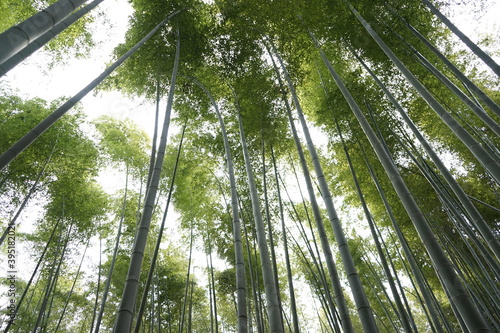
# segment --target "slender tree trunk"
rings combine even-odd
[[[163,127],[154,170],[148,189],[139,228],[136,235],[122,298],[115,324],[114,332],[121,333],[125,333],[130,332],[132,325],[135,303],[139,287],[140,276],[143,258],[153,211],[166,149],[167,139],[174,94],[175,86],[179,64],[180,46],[180,41],[179,32],[177,29],[177,41],[173,72],[170,84],[170,89],[168,97]]]
[[[45,255],[51,243],[56,231],[59,224],[61,220],[59,219],[58,219],[53,228],[49,238],[43,250],[32,274],[28,282],[27,283],[25,288],[18,301],[17,301],[15,313],[18,313],[21,305],[37,273],[39,268],[43,261],[45,257]],[[4,333],[7,333],[13,322],[14,321],[7,321],[7,324]]]
[[[342,320],[339,312],[343,311],[340,307],[342,305],[338,305],[339,309],[338,311],[333,301],[322,261],[315,234],[305,201],[294,165],[293,161],[290,157],[290,162],[294,174],[304,210],[311,235],[314,251],[310,244],[307,234],[299,215],[294,205],[290,204],[297,219],[296,223],[304,240],[313,261],[313,265],[317,268],[318,274],[324,289],[324,297],[328,306],[325,307],[329,322],[336,332],[340,331],[338,325]],[[303,170],[307,170],[307,174],[309,175],[307,164],[304,164],[305,158],[295,129],[295,125],[291,126],[294,138],[299,145],[297,146]],[[309,176],[309,181],[306,180],[308,191],[311,198],[312,188],[312,184]],[[285,190],[289,201],[292,202],[286,186],[283,180],[280,177],[282,185]],[[289,121],[291,118],[291,111],[286,99],[285,102],[288,113]],[[314,200],[310,202],[312,207],[317,206],[315,197],[313,196]],[[313,208],[313,215],[316,216],[315,209],[317,208]],[[320,215],[319,217],[322,226],[323,225],[321,217]],[[336,292],[335,285],[332,280],[334,287],[334,292]],[[340,291],[343,293],[339,283]],[[339,279],[337,274],[335,278]]]
[[[100,329],[101,322],[103,317],[108,294],[111,283],[112,273],[113,275],[117,255],[119,247],[119,243],[121,238],[122,228],[123,222],[125,218],[125,213],[127,196],[128,186],[129,171],[129,167],[127,166],[125,186],[125,191],[123,199],[122,208],[115,244],[112,259],[106,280],[106,284],[104,289],[99,312],[96,320],[96,324],[95,328],[94,333],[98,333]]]
[[[335,263],[333,257],[328,239],[314,191],[309,170],[303,151],[301,143],[296,130],[291,111],[291,108],[285,96],[284,100],[291,130],[295,142],[307,188],[316,225],[318,231],[323,252],[329,273],[331,283],[333,287],[334,295],[339,313],[342,327],[345,332],[354,332],[354,330],[347,306]],[[284,86],[277,66],[269,49],[268,50],[275,70],[277,75],[281,90],[284,94]],[[328,290],[327,285],[324,289]]]
[[[263,172],[262,170],[263,180],[263,187],[265,207],[267,225],[268,229],[270,250],[271,252],[271,258],[273,269],[275,283],[276,287],[278,302],[280,309],[281,320],[283,324],[283,309],[281,301],[280,288],[279,284],[278,269],[276,259],[275,246],[271,221],[271,216],[270,216],[267,184],[266,170],[265,161],[265,144],[263,134],[262,136],[262,164]],[[284,330],[284,326],[282,329]]]
[[[368,32],[384,52],[391,60],[405,77],[410,84],[414,87],[427,103],[460,140],[465,144],[470,151],[491,175],[500,185],[500,165],[447,111],[429,92],[416,78],[397,57],[381,39],[378,35],[356,10],[351,6],[347,0],[343,0],[349,7],[351,11],[362,24]]]
[[[61,314],[59,318],[58,322],[54,331],[57,332],[64,316],[75,287],[79,277],[81,268],[88,248],[89,247],[90,239],[87,242],[86,246],[79,265],[74,279],[70,290],[68,294]]]
[[[182,310],[180,320],[179,329],[179,333],[182,333],[184,328],[185,316],[188,299],[188,296],[189,284],[191,280],[190,275],[191,277],[191,263],[192,259],[193,239],[193,226],[191,222],[190,246],[189,244],[189,248],[188,267],[186,274],[186,279],[185,283],[183,301],[182,306]],[[208,282],[211,284],[211,281]]]
[[[390,265],[393,274],[397,284],[407,312],[412,327],[415,332],[419,332],[415,322],[412,314],[412,310],[409,305],[404,289],[401,283],[401,280],[397,271],[394,264],[394,261],[389,251],[383,236],[377,224],[374,224],[375,229],[384,249],[384,253],[385,253]]]
[[[146,282],[144,287],[142,299],[137,316],[135,328],[134,332],[138,333],[142,323],[142,319],[143,315],[146,305],[148,296],[149,288],[151,284],[154,272],[163,234],[168,211],[169,206],[171,199],[179,161],[181,154],[182,146],[184,138],[185,126],[184,126],[182,131],[181,138],[179,145],[176,159],[173,172],[172,173],[171,179],[167,201],[159,231],[156,243],[151,261],[149,270]]]
[[[39,183],[41,178],[44,174],[48,165],[49,165],[51,159],[54,153],[57,142],[53,147],[42,168],[39,172],[35,181],[31,187],[29,191],[23,200],[16,213],[9,223],[7,227],[4,232],[0,238],[0,245],[2,244],[8,234],[9,230],[15,227],[16,222],[24,208],[28,202],[35,191]]]
[[[405,310],[399,294],[397,290],[385,256],[382,249],[379,239],[374,226],[374,222],[365,200],[352,162],[347,147],[345,143],[337,120],[335,120],[337,128],[348,163],[358,196],[360,201],[374,241],[376,246],[377,252],[380,258],[382,265],[385,274],[395,302],[397,307],[398,316],[406,332],[411,332],[413,331],[408,318],[408,315]]]
[[[94,0],[94,1],[85,6],[58,23],[52,28],[36,39],[32,41],[23,49],[19,51],[3,63],[0,64],[0,78],[9,71],[46,44],[64,30],[100,4],[104,0]]]
[[[465,87],[469,89],[477,96],[498,116],[500,116],[500,106],[497,104],[489,97],[476,85],[468,78],[452,63],[429,41],[417,30],[400,16],[389,4],[388,6],[389,10],[395,14],[419,40],[441,60],[459,80],[463,83]]]
[[[155,163],[157,143],[158,131],[159,116],[160,98],[160,83],[159,79],[157,79],[156,88],[156,103],[155,114],[154,129],[151,148],[149,168],[148,172],[148,176],[146,184],[146,188],[148,188],[153,172]]]
[[[274,276],[268,248],[264,225],[262,219],[262,215],[250,160],[246,144],[246,140],[239,108],[238,101],[236,100],[237,113],[240,131],[241,142],[244,156],[253,210],[254,220],[257,233],[257,240],[259,247],[259,251],[261,262],[261,266],[265,289],[267,304],[267,311],[269,318],[270,329],[271,333],[278,332],[283,332],[283,326],[281,316],[280,305],[278,301],[276,286],[274,280]]]
[[[327,183],[314,145],[296,92],[287,70],[279,54],[275,51],[277,57],[282,69],[294,102],[307,144],[317,178],[328,215],[345,270],[362,324],[365,332],[379,332],[374,319],[372,311],[359,277],[341,225],[335,209],[330,191]]]
[[[288,242],[286,234],[285,221],[283,210],[283,206],[280,191],[278,172],[274,152],[271,146],[271,153],[274,172],[276,184],[277,193],[280,215],[282,234],[284,251],[287,274],[288,287],[290,300],[290,310],[292,315],[293,331],[295,333],[299,333],[299,323],[296,304],[294,287],[291,266],[288,247]]]
[[[419,62],[433,74],[451,91],[479,117],[497,136],[500,136],[500,125],[486,113],[484,109],[479,105],[473,101],[461,90],[449,79],[442,73],[420,53],[412,46],[408,43],[405,43],[407,46],[413,53]],[[401,38],[403,37],[397,35]]]
[[[255,280],[255,275],[253,269],[253,263],[252,256],[248,234],[246,226],[244,226],[244,230],[246,245],[247,255],[249,263],[249,271],[251,279],[252,293],[254,304],[256,315],[257,333],[264,333],[262,316],[259,305],[257,293],[259,293],[257,284]],[[243,212],[242,208],[239,210]]]
[[[369,172],[383,202],[385,208],[402,247],[413,274],[416,280],[432,318],[434,325],[439,333],[444,333],[439,322],[436,308],[421,273],[410,249],[407,244],[403,234],[402,233],[397,222],[383,190],[374,171],[368,161],[366,154],[361,146],[360,146]],[[402,258],[402,260],[404,265],[404,260]]]
[[[410,129],[438,169],[463,206],[470,217],[470,220],[479,231],[498,260],[500,260],[500,243],[484,219],[476,208],[469,199],[467,195],[435,152],[414,124],[398,101],[394,97],[385,86],[378,78],[372,70],[355,54],[358,60],[368,72],[388,98],[401,116],[405,123]]]
[[[488,55],[478,46],[474,43],[463,33],[428,0],[421,0],[433,13],[435,15],[464,43],[488,66],[500,77],[500,66]]]
[[[208,246],[209,252],[208,250],[209,268],[209,276],[211,283],[212,287],[211,289],[213,301],[213,303],[214,319],[215,333],[219,333],[219,323],[218,319],[217,302],[216,294],[215,281],[215,280],[212,257],[212,249],[211,244],[210,237],[208,237],[208,242],[209,248]],[[191,330],[188,331],[191,332]]]
[[[97,310],[99,302],[99,293],[101,284],[102,266],[102,239],[100,235],[99,237],[99,261],[96,291],[95,292],[95,296],[94,307],[93,307],[91,323],[89,332],[91,333],[93,332],[94,324],[97,314]]]
[[[71,224],[66,236],[63,244],[61,244],[61,254],[57,253],[54,257],[53,267],[51,269],[47,283],[47,287],[45,291],[42,303],[33,329],[33,333],[37,333],[39,330],[43,330],[44,324],[43,319],[46,314],[47,302],[48,304],[50,293],[54,292],[57,279],[58,279],[60,270],[66,251],[67,247],[69,243],[69,238],[73,224]],[[55,261],[59,258],[59,262]]]
[[[229,143],[225,126],[221,113],[218,106],[213,97],[210,93],[201,83],[194,79],[190,78],[194,82],[206,93],[210,100],[218,118],[223,139],[227,166],[229,176],[231,192],[231,202],[233,225],[233,238],[235,250],[235,263],[236,277],[237,299],[238,323],[238,333],[246,333],[248,330],[247,301],[246,278],[246,272],[244,262],[244,254],[241,231],[241,226],[238,209],[238,197],[236,188],[236,184],[233,161]]]
[[[443,286],[450,295],[450,302],[454,304],[459,311],[459,314],[467,323],[468,328],[473,332],[490,332],[484,319],[475,306],[456,272],[454,267],[446,256],[428,223],[403,180],[391,157],[379,140],[351,95],[327,58],[320,49],[320,52],[324,62],[359,122],[377,155],[414,225],[434,265],[436,271],[442,282]]]
[[[151,30],[151,31],[132,48],[123,55],[95,79],[79,92],[61,106],[50,115],[43,120],[29,132],[20,139],[0,156],[0,170],[2,170],[18,155],[29,146],[42,134],[77,103],[91,91],[119,66],[140,48],[144,43],[150,39],[153,34],[157,31],[171,18],[181,11],[175,11]]]

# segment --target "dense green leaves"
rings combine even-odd
[[[246,250],[242,260],[247,282],[248,329],[265,331],[272,327],[263,312],[271,304],[263,298],[271,276],[264,279],[259,267],[270,263],[262,255],[271,232],[274,238],[282,311],[286,321],[290,307],[284,281],[282,232],[288,235],[293,282],[297,284],[298,317],[302,328],[340,332],[349,312],[355,332],[368,322],[359,315],[350,289],[356,270],[362,283],[353,292],[365,290],[379,331],[413,330],[442,332],[460,330],[464,313],[479,312],[494,330],[499,329],[498,261],[489,250],[470,213],[449,188],[439,170],[406,125],[392,102],[360,63],[361,59],[390,91],[457,179],[495,235],[499,233],[498,185],[461,140],[440,120],[358,21],[348,5],[356,9],[406,68],[496,161],[500,160],[498,137],[416,58],[417,51],[498,122],[490,105],[463,87],[471,85],[450,73],[446,64],[407,27],[408,22],[439,48],[495,101],[499,101],[498,83],[482,73],[467,53],[457,52],[446,29],[420,1],[311,0],[275,1],[203,1],[131,0],[133,10],[124,42],[114,49],[114,58],[120,57],[156,25],[176,10],[181,10],[134,55],[110,76],[103,87],[152,100],[158,92],[161,101],[168,87],[175,93],[172,133],[168,138],[161,181],[154,187],[160,195],[146,204],[152,215],[148,240],[142,237],[144,267],[149,266],[158,224],[179,140],[178,127],[186,125],[185,140],[174,185],[173,200],[175,214],[167,220],[168,238],[162,245],[141,326],[147,331],[209,332],[219,325],[220,331],[237,331],[238,322],[235,244]],[[42,311],[41,324],[52,330],[50,319],[59,314],[76,269],[71,268],[88,238],[95,249],[102,240],[100,275],[96,258],[80,280],[66,310],[74,316],[84,316],[80,323],[64,323],[62,330],[90,329],[94,300],[99,297],[110,266],[118,221],[123,217],[123,237],[117,245],[118,254],[101,328],[111,331],[124,288],[128,262],[144,204],[149,152],[148,136],[130,120],[117,120],[104,115],[88,125],[79,111],[62,118],[0,174],[2,218],[6,224],[31,189],[33,202],[42,212],[34,230],[25,237],[37,256],[48,242],[52,229],[56,238],[49,244],[50,254],[43,258],[36,286],[29,286],[34,301],[46,299],[51,314]],[[59,104],[5,94],[0,97],[0,148],[6,149]],[[324,141],[318,156],[304,162],[304,166],[316,165],[320,184],[309,184],[309,201],[299,196],[298,185],[303,189],[303,176],[294,174],[298,163],[287,115],[287,106],[301,104],[315,143]],[[316,196],[328,196],[327,184],[339,211],[354,266],[340,267],[336,278],[331,259],[326,270],[325,254],[319,253],[319,238],[334,249],[332,258],[347,260],[343,233],[314,229],[310,205]],[[463,293],[471,296],[470,311],[455,312],[443,287],[458,284],[443,280],[429,255],[429,239],[433,239],[433,249],[441,248],[464,284]],[[365,118],[380,148],[376,155],[344,96],[322,61],[319,46],[359,106],[358,119]],[[232,157],[243,240],[233,238],[232,198],[227,166],[228,152]],[[368,217],[374,222],[369,236],[344,150],[349,151]],[[246,136],[246,168],[253,170],[255,185],[251,192],[246,180],[244,156],[239,138],[238,113]],[[271,148],[275,153],[282,188],[278,199],[275,181],[270,181]],[[60,51],[89,38],[81,21],[76,32],[84,31],[77,39],[58,39]],[[1,3],[0,12],[12,11],[11,19],[29,15],[31,4],[17,8]],[[180,38],[179,76],[175,88],[171,82],[178,31]],[[195,258],[188,273],[186,234],[193,235]],[[252,220],[263,213],[270,227],[265,233],[259,224],[259,242]],[[408,213],[400,201],[413,196],[421,211]],[[378,158],[386,153],[395,170],[388,178]],[[22,305],[19,315],[34,325],[30,305]],[[215,266],[215,284],[205,269],[210,254]],[[390,184],[404,182],[410,192],[398,195]],[[391,275],[400,279],[392,286],[401,296],[385,291]],[[285,204],[284,229],[280,231],[279,199]],[[224,138],[213,104],[217,106],[228,133]],[[137,273],[139,295],[144,288],[145,269]],[[251,211],[250,196],[268,206]],[[281,57],[284,67],[276,71],[270,55]],[[325,216],[324,206],[314,206],[316,222]],[[96,182],[98,173],[112,179],[113,186]],[[428,237],[419,239],[424,217],[429,226]],[[126,200],[120,183],[129,174]],[[289,87],[282,86],[285,67],[289,73]],[[344,294],[347,311],[338,310]],[[93,139],[81,130],[92,127]],[[383,270],[379,256],[388,258]],[[373,237],[381,240],[376,252]],[[422,223],[411,224],[417,214]],[[201,82],[212,97],[197,85]],[[337,123],[345,142],[341,143]],[[401,318],[406,311],[413,317]],[[49,287],[59,277],[57,286]]]

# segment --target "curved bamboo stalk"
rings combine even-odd
[[[250,193],[252,204],[254,220],[257,234],[257,239],[261,263],[262,274],[264,282],[267,305],[266,304],[271,333],[283,332],[283,323],[281,317],[281,308],[278,299],[273,270],[270,258],[269,249],[267,243],[267,239],[263,222],[261,210],[258,196],[246,142],[237,96],[235,93],[235,105],[237,109],[237,114],[240,132],[241,143],[245,162],[248,184],[250,189]]]
[[[169,127],[176,81],[179,64],[180,48],[180,40],[179,31],[177,28],[177,43],[174,64],[165,114],[161,137],[154,169],[148,189],[138,230],[136,234],[130,262],[121,302],[113,331],[118,333],[125,332],[130,332],[132,325],[135,304],[139,286],[140,275],[145,248],[153,211],[166,149],[168,132]]]
[[[471,331],[476,332],[490,332],[490,331],[483,317],[475,306],[456,272],[454,267],[449,260],[442,249],[436,237],[401,176],[392,159],[378,138],[340,77],[336,72],[327,57],[320,48],[320,53],[323,60],[365,133],[383,166],[385,171],[404,206],[416,229],[434,265],[434,268],[440,278],[444,288],[449,293],[450,301],[457,309],[459,314],[464,320]],[[352,10],[354,9],[349,5]]]
[[[496,73],[496,75],[500,77],[500,66],[488,55],[477,45],[473,42],[463,33],[445,16],[428,0],[421,0],[431,11],[435,15],[457,36],[459,37],[461,41],[467,45],[480,59]]]
[[[157,239],[150,265],[146,282],[143,291],[143,295],[137,316],[136,323],[134,330],[135,333],[139,333],[140,327],[141,327],[143,314],[145,309],[149,290],[152,280],[158,256],[168,211],[169,206],[171,198],[173,191],[174,182],[176,177],[177,169],[181,153],[185,130],[185,125],[182,130],[181,139],[179,145],[176,159],[172,173],[168,195],[166,205],[164,212]]]
[[[365,20],[347,0],[343,0],[352,12],[383,51],[410,83],[424,99],[431,108],[466,146],[469,150],[500,185],[500,164],[474,139],[470,133],[466,131],[428,91],[406,67],[385,43]]]
[[[2,170],[16,157],[29,146],[42,134],[49,128],[61,117],[99,84],[119,66],[133,54],[147,41],[151,38],[153,34],[159,30],[163,25],[176,15],[182,11],[180,10],[175,11],[157,25],[151,31],[129,50],[96,78],[80,91],[56,110],[52,114],[48,116],[1,155],[0,156],[0,170]]]

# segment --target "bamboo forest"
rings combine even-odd
[[[500,332],[500,21],[476,34],[475,25],[500,7],[495,0],[4,0],[0,1],[0,332],[222,333],[333,332]]]

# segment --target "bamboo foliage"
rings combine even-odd
[[[467,292],[461,280],[455,271],[455,268],[446,256],[433,232],[420,209],[414,200],[393,161],[380,141],[377,137],[356,103],[351,95],[327,58],[324,53],[320,50],[321,55],[324,62],[341,91],[346,99],[364,131],[391,181],[415,227],[426,248],[431,259],[433,261],[435,270],[440,277],[444,288],[448,293],[450,301],[456,307],[460,317],[465,321],[468,329],[472,330],[488,332],[489,328],[484,319],[475,306]]]
[[[15,239],[37,260],[29,279],[16,281],[22,293],[15,308],[16,323],[2,315],[0,325],[3,332],[94,332],[105,331],[124,332],[331,332],[490,332],[500,330],[498,207],[500,176],[500,138],[498,95],[492,78],[463,73],[449,59],[459,63],[465,58],[449,47],[446,31],[434,28],[444,24],[475,48],[442,14],[434,2],[320,0],[264,1],[132,1],[133,12],[124,41],[113,52],[116,62],[67,102],[52,102],[54,111],[47,119],[49,101],[24,100],[2,86],[0,98],[0,149],[5,152],[0,157],[0,219],[7,227],[0,241],[9,248],[17,221],[33,217],[33,232],[22,229]],[[131,121],[117,121],[106,115],[87,124],[82,113],[61,119],[76,103],[104,80],[103,89],[118,90],[156,105],[152,146],[148,146],[147,134],[136,130]],[[103,0],[96,0],[72,14],[1,65],[0,75],[67,25],[74,23]],[[107,174],[120,175],[125,187],[113,178],[113,185],[102,189],[98,181]],[[163,128],[159,130],[161,98],[168,86]],[[166,214],[175,213],[166,230]],[[435,46],[447,48],[447,58]],[[169,178],[162,169],[175,170]],[[161,221],[158,207],[165,207]]]

